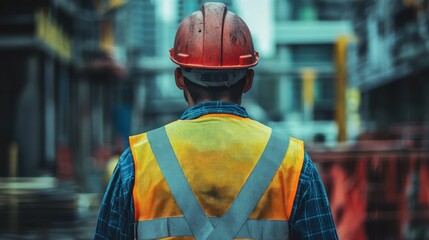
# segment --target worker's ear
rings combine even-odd
[[[248,92],[251,88],[253,84],[254,73],[253,69],[249,69],[247,72],[246,76],[246,80],[244,81],[246,81],[245,85],[243,89],[243,93],[244,93]]]
[[[182,73],[180,69],[181,68],[176,68],[174,75],[175,75],[175,79],[176,85],[180,90],[184,90],[186,87],[185,83],[184,82],[184,78]]]

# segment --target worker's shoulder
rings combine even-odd
[[[304,148],[304,141],[300,139],[296,138],[292,136],[289,136],[290,140],[290,142],[296,145],[302,147],[300,148]]]
[[[304,147],[304,141],[296,137],[289,134],[288,131],[277,128],[271,128],[272,133],[276,132],[276,134],[277,136],[282,138],[286,140],[289,140],[289,145],[293,145],[294,147],[298,147],[303,149]]]
[[[133,146],[138,143],[140,144],[146,142],[147,142],[147,132],[142,132],[144,133],[140,133],[135,135],[130,136],[129,139],[130,146]]]
[[[147,137],[148,132],[163,128],[167,128],[171,129],[173,126],[173,128],[177,125],[178,121],[175,121],[165,125],[158,128],[155,128],[146,132],[137,133],[137,134],[129,136],[129,140],[130,146],[137,144],[141,145],[147,143],[148,141],[148,135]]]

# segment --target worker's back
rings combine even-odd
[[[167,125],[165,129],[173,150],[186,179],[205,215],[209,217],[222,217],[236,198],[264,151],[271,134],[271,129],[257,122],[250,119],[227,114],[209,114],[193,120],[180,120]],[[134,193],[136,220],[143,224],[155,219],[178,219],[184,215],[177,203],[159,165],[151,147],[152,143],[147,141],[147,133],[131,137],[131,146],[135,160],[136,174]],[[287,143],[279,148],[289,148],[288,154],[279,161],[280,167],[274,176],[269,177],[270,183],[268,189],[264,187],[261,191],[265,192],[259,202],[251,213],[248,219],[257,220],[274,220],[278,223],[284,221],[286,227],[291,212],[304,154],[302,142],[295,139],[287,139]],[[252,190],[262,186],[251,186]],[[282,230],[287,233],[287,228]]]

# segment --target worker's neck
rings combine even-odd
[[[234,103],[240,105],[241,103],[241,99],[238,99],[238,101],[230,99],[231,98],[223,98],[215,100],[211,99],[202,99],[198,101],[195,101],[191,98],[187,98],[188,106],[191,107],[196,105],[200,103],[207,102],[216,101],[229,102]]]

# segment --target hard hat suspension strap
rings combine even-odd
[[[229,87],[236,83],[244,77],[246,77],[247,69],[222,70],[203,69],[189,68],[185,68],[181,67],[182,74],[185,78],[194,83],[206,87],[220,87],[224,86]]]

